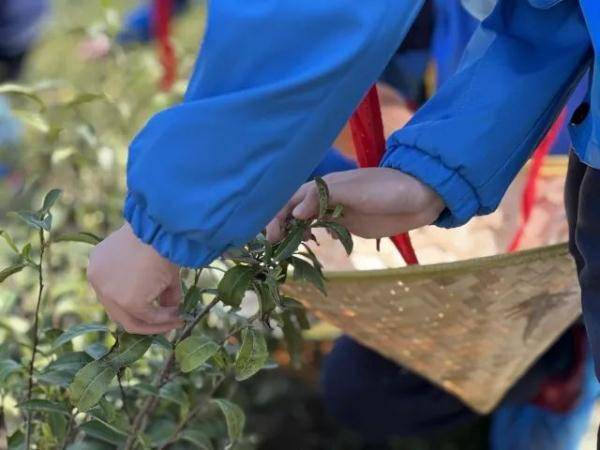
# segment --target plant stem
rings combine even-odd
[[[38,293],[34,319],[33,332],[33,340],[31,361],[30,362],[28,372],[28,378],[27,401],[31,400],[33,388],[33,378],[35,361],[39,339],[38,333],[39,329],[39,319],[43,293],[44,289],[43,266],[44,255],[46,248],[44,229],[39,230],[40,251],[39,264],[37,265],[38,275]],[[25,449],[29,450],[31,443],[32,422],[33,410],[27,413]]]
[[[130,410],[127,400],[127,398],[124,387],[122,383],[122,371],[117,372],[117,378],[120,392],[123,404],[123,409],[129,421],[130,426],[133,420],[133,416]]]
[[[65,434],[61,448],[61,450],[66,450],[67,447],[70,441],[70,436],[73,429],[74,422],[76,413],[74,413],[70,415]]]
[[[173,348],[162,369],[156,378],[153,385],[158,389],[162,387],[167,379],[174,365],[175,359],[174,349],[176,345],[186,338],[190,336],[193,330],[201,320],[209,314],[212,309],[220,300],[216,297],[189,323],[188,323],[180,335],[173,341]],[[123,449],[126,450],[132,450],[137,440],[138,434],[144,431],[148,417],[153,413],[159,401],[157,396],[153,396],[146,399],[140,408],[138,413],[133,420],[130,433]]]

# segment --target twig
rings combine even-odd
[[[39,341],[38,331],[39,327],[39,316],[44,287],[43,270],[43,265],[44,255],[46,248],[45,238],[43,229],[39,229],[40,251],[39,264],[37,265],[38,275],[38,294],[33,327],[33,341],[31,361],[30,362],[28,372],[28,378],[27,401],[31,400],[33,387],[33,377],[35,360]],[[33,411],[29,411],[27,414],[25,449],[29,450],[31,442],[32,422]]]
[[[120,392],[123,404],[123,408],[128,419],[130,424],[131,425],[133,421],[133,416],[128,405],[126,393],[122,383],[122,371],[117,372],[117,378]]]
[[[61,448],[61,450],[66,450],[70,440],[69,439],[73,428],[74,422],[75,417],[77,413],[76,411],[70,415],[65,434]]]
[[[167,442],[160,447],[159,450],[165,450],[180,439],[181,434],[192,420],[206,407],[206,402],[199,402],[188,414],[185,419],[181,421]],[[207,398],[210,400],[218,388],[219,388],[226,378],[225,376],[222,376],[218,382],[216,382],[210,391],[207,395]]]
[[[182,332],[173,342],[173,349],[170,354],[161,371],[157,376],[154,382],[154,386],[158,389],[163,386],[171,371],[174,365],[175,359],[175,355],[174,348],[184,339],[190,336],[196,325],[205,317],[209,314],[212,309],[220,300],[216,297],[189,323],[188,323]],[[158,396],[153,396],[145,400],[133,421],[130,433],[124,447],[124,450],[129,450],[133,449],[138,437],[138,434],[144,430],[148,418],[154,411],[158,403]]]

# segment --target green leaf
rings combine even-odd
[[[211,401],[219,407],[225,418],[228,430],[229,438],[232,443],[238,440],[242,436],[245,424],[245,415],[242,409],[234,403],[226,399],[214,399]]]
[[[114,450],[114,446],[97,440],[83,440],[85,441],[80,441],[70,445],[67,448],[67,450]]]
[[[8,438],[7,447],[8,450],[25,450],[25,435],[21,430],[17,430]]]
[[[184,296],[183,311],[186,313],[192,313],[202,299],[202,293],[201,289],[196,286],[191,286],[186,293],[185,298]]]
[[[219,298],[224,304],[232,306],[236,308],[239,307],[245,293],[249,289],[255,274],[255,269],[249,266],[238,265],[228,270],[224,275],[218,285]]]
[[[44,134],[48,133],[51,129],[50,125],[40,112],[21,110],[13,110],[12,113],[19,119],[36,130]]]
[[[70,352],[61,355],[47,366],[44,371],[37,375],[37,379],[42,382],[67,388],[73,380],[76,373],[85,365],[92,361],[92,358],[84,352]]]
[[[94,438],[117,446],[125,443],[127,439],[127,433],[110,424],[107,423],[99,419],[93,419],[83,424],[78,428],[89,436]]]
[[[287,349],[294,367],[298,368],[301,364],[301,353],[303,346],[303,340],[301,332],[294,322],[293,319],[293,315],[291,311],[284,311],[281,315],[282,323],[282,330]]]
[[[108,364],[102,361],[92,361],[77,372],[73,381],[70,386],[71,401],[80,411],[84,412],[90,409],[97,404],[109,388],[112,381],[118,373]]]
[[[172,402],[181,406],[183,410],[187,410],[189,407],[189,400],[187,394],[181,385],[179,381],[173,381],[166,384],[160,388],[159,393],[159,397]]]
[[[258,372],[264,365],[268,359],[269,355],[265,338],[263,334],[252,328],[245,328],[242,333],[242,343],[234,364],[236,375],[236,380],[241,381],[248,379]]]
[[[287,259],[295,253],[302,242],[305,232],[305,228],[299,224],[295,224],[291,229],[287,237],[283,238],[285,239],[279,243],[274,251],[274,259],[277,261],[283,261]]]
[[[49,212],[58,199],[62,193],[62,190],[58,189],[51,189],[45,196],[43,202],[42,207],[39,211],[39,213],[44,214]]]
[[[166,350],[172,350],[173,347],[171,342],[163,335],[154,335],[153,337],[153,341],[152,343]]]
[[[13,360],[9,359],[2,359],[0,362],[0,385],[4,384],[8,378],[10,376],[20,370],[21,368],[20,364]]]
[[[305,308],[301,303],[294,299],[289,297],[283,297],[282,300],[283,307],[291,313],[296,319],[301,329],[306,330],[310,329],[310,323],[307,317]]]
[[[157,388],[150,384],[144,383],[138,383],[140,384],[131,385],[130,388],[138,391],[143,394],[152,396],[156,396],[160,394]]]
[[[61,414],[66,416],[70,416],[70,409],[63,404],[44,399],[32,399],[21,404],[20,407],[28,411],[48,412],[52,412]]]
[[[260,306],[261,318],[266,319],[277,306],[277,300],[271,288],[268,284],[260,282],[255,284],[255,290],[257,294]]]
[[[94,342],[86,347],[85,347],[84,351],[95,360],[99,360],[108,354],[110,350],[109,348],[100,342]]]
[[[0,237],[2,237],[13,251],[17,254],[21,254],[20,253],[17,247],[9,233],[3,230],[0,230]]]
[[[56,236],[51,240],[54,242],[75,242],[84,243],[92,245],[96,245],[102,241],[103,239],[91,233],[85,232],[77,232],[75,233],[69,233],[63,234]]]
[[[32,247],[31,243],[28,243],[24,245],[21,251],[21,255],[24,259],[28,260],[30,257],[30,255]]]
[[[203,450],[213,450],[213,445],[209,437],[200,430],[193,428],[187,428],[181,435],[181,439],[190,443],[194,445],[194,449]]]
[[[318,217],[322,218],[326,216],[329,205],[329,190],[327,185],[323,179],[319,177],[315,177],[315,181],[317,188],[319,199],[319,213]]]
[[[87,324],[79,324],[72,327],[66,331],[61,334],[52,344],[52,348],[55,349],[71,341],[75,338],[82,335],[95,332],[109,332],[109,328],[105,324],[92,323]]]
[[[99,100],[103,100],[107,97],[103,94],[84,92],[82,93],[78,93],[74,98],[64,105],[66,107],[72,107],[87,103],[93,102]]]
[[[116,350],[108,355],[107,362],[117,371],[123,367],[132,364],[143,356],[150,347],[153,340],[152,336],[136,335],[124,333],[119,336],[119,341]]]
[[[326,295],[326,289],[323,276],[321,272],[306,261],[300,258],[292,257],[291,263],[294,268],[294,279],[301,282],[308,282],[312,284],[319,289],[322,293]]]
[[[6,279],[13,275],[22,271],[28,265],[25,263],[20,263],[16,264],[0,270],[0,283],[4,282]]]
[[[337,204],[331,213],[331,215],[330,213],[331,218],[336,219],[340,218],[343,214],[343,209],[344,209],[343,205],[339,204],[338,205]]]
[[[0,86],[0,94],[10,94],[23,96],[28,98],[32,100],[37,103],[41,111],[45,111],[46,107],[45,102],[37,94],[33,88],[21,85],[15,84],[4,84]]]
[[[352,237],[348,230],[342,225],[335,222],[322,222],[318,225],[328,229],[335,234],[342,244],[347,254],[350,255],[353,249],[353,242]]]
[[[182,341],[176,346],[175,353],[176,360],[180,364],[182,372],[189,372],[199,367],[218,352],[220,347],[217,343],[206,337],[202,336],[190,336]]]
[[[33,212],[27,211],[16,212],[17,217],[19,218],[31,227],[35,229],[41,229],[49,231],[51,223],[51,218],[49,224],[46,218],[41,218],[39,214]]]

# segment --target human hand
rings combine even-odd
[[[89,283],[96,292],[99,300],[105,308],[110,318],[124,327],[127,332],[141,334],[155,334],[167,332],[182,325],[178,306],[182,297],[179,272],[179,268],[158,254],[152,247],[141,242],[134,234],[127,223],[109,236],[95,248],[91,255],[87,271]]]
[[[329,174],[323,178],[328,187],[330,196],[330,206],[343,205],[343,216],[336,220],[354,234],[365,238],[380,238],[392,236],[430,224],[435,221],[444,208],[444,204],[440,197],[430,188],[416,179],[395,169],[385,168],[367,168]],[[282,239],[286,221],[291,217],[303,220],[314,218],[319,214],[319,198],[316,182],[308,182],[301,187],[267,227],[267,238],[273,242]]]

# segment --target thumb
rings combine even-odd
[[[166,307],[172,306],[177,306],[180,304],[182,297],[182,293],[181,284],[179,276],[176,276],[171,283],[160,295],[160,305]]]

